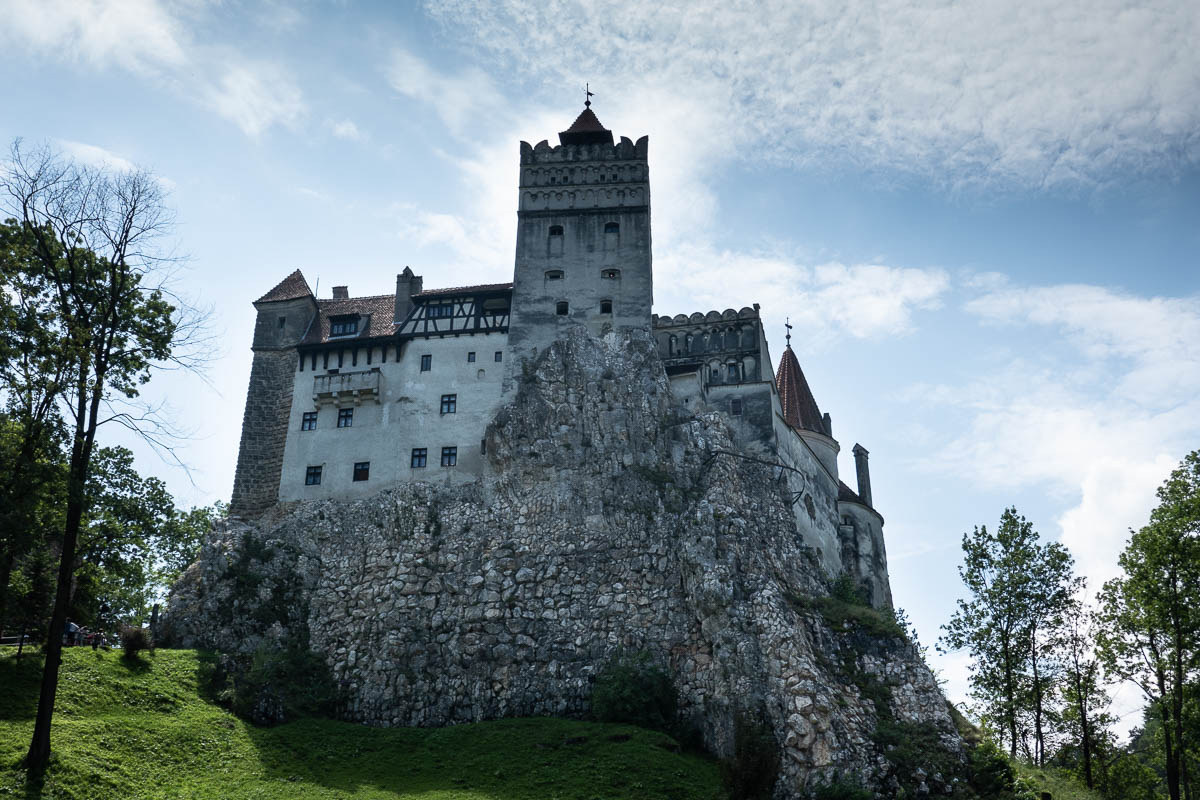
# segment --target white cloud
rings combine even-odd
[[[59,140],[58,144],[64,153],[76,161],[90,166],[103,167],[123,172],[129,172],[134,170],[135,166],[132,162],[109,151],[99,146],[67,140]]]
[[[358,142],[366,140],[366,136],[351,119],[344,119],[339,121],[332,121],[329,123],[332,134],[336,137],[345,140]]]
[[[236,124],[247,135],[255,138],[274,125],[293,125],[305,112],[304,97],[289,73],[277,63],[244,59],[224,47],[207,47],[192,40],[183,15],[201,10],[194,4],[164,0],[0,0],[0,45],[67,62],[82,62],[93,69],[119,68],[177,90]]]
[[[183,66],[187,60],[178,22],[157,0],[0,0],[0,41],[12,48],[26,48],[58,57],[86,62],[90,66],[106,66],[111,63],[139,73],[151,73]]]
[[[950,182],[995,181],[1031,186],[1103,181],[1113,170],[1170,170],[1200,160],[1200,51],[1192,45],[1200,36],[1200,7],[1190,0],[1163,0],[1139,5],[1130,0],[948,4],[934,1],[889,0],[865,5],[855,0],[742,4],[698,0],[686,6],[567,1],[551,13],[535,14],[521,1],[449,0],[428,5],[428,10],[479,49],[496,54],[504,68],[571,84],[605,75],[600,91],[623,95],[646,87],[700,98],[734,121],[743,156],[822,165],[832,161],[917,171]]]
[[[207,86],[202,95],[206,104],[219,114],[235,123],[248,136],[257,137],[274,125],[293,125],[303,116],[306,110],[302,95],[287,73],[277,65],[269,63],[245,63],[227,67],[218,81]]]
[[[925,463],[938,471],[963,476],[988,487],[1010,489],[1033,487],[1070,505],[1057,518],[1062,540],[1071,549],[1093,588],[1116,573],[1116,560],[1130,529],[1144,525],[1155,502],[1154,491],[1184,454],[1200,442],[1200,300],[1193,298],[1138,297],[1095,286],[1066,285],[1036,288],[1001,288],[967,302],[966,309],[981,318],[1001,342],[1013,335],[1035,335],[1039,350],[966,384],[914,388],[913,395],[940,414],[948,408],[965,416],[960,431]]]
[[[478,68],[469,67],[456,74],[451,74],[434,69],[419,57],[402,49],[396,49],[386,70],[387,77],[392,88],[404,96],[432,105],[452,134],[459,135],[466,133],[471,122],[503,123],[504,112],[498,92],[491,77]]]

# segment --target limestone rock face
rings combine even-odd
[[[839,776],[882,786],[889,768],[873,738],[880,714],[874,702],[888,702],[887,717],[941,727],[947,749],[961,752],[943,696],[920,657],[907,642],[833,629],[803,598],[826,595],[826,581],[797,532],[791,495],[769,464],[769,454],[739,452],[720,414],[686,415],[675,406],[652,339],[639,331],[595,337],[578,327],[545,351],[523,371],[515,401],[496,415],[484,443],[490,468],[483,482],[465,487],[413,484],[356,501],[304,503],[278,508],[253,525],[224,522],[176,588],[170,602],[170,629],[181,644],[244,652],[306,634],[313,650],[325,655],[347,698],[346,717],[373,725],[438,725],[519,715],[584,715],[596,672],[617,654],[647,651],[674,676],[682,711],[701,728],[706,744],[720,755],[732,754],[735,713],[752,713],[769,722],[781,751],[778,797],[803,797],[807,787]],[[870,682],[890,686],[890,702],[863,696]]]

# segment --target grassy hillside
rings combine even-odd
[[[326,720],[304,720],[269,729],[255,728],[202,698],[196,681],[200,660],[195,652],[161,650],[132,667],[117,653],[78,648],[65,651],[53,736],[55,758],[41,793],[27,791],[19,764],[31,736],[41,661],[36,655],[18,663],[8,647],[0,655],[0,797],[89,798],[308,798],[458,800],[657,798],[713,800],[722,796],[716,763],[679,752],[668,736],[631,727],[542,718],[508,720],[438,729],[376,729]]]
[[[1065,770],[1051,767],[1041,768],[1019,763],[1018,768],[1019,775],[1034,787],[1037,793],[1049,792],[1055,800],[1102,800],[1100,793],[1089,790]]]

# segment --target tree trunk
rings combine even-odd
[[[1031,663],[1033,675],[1035,723],[1034,761],[1039,767],[1044,766],[1044,741],[1042,721],[1043,711],[1043,695],[1038,668],[1037,632],[1036,627],[1031,634]]]
[[[11,555],[0,556],[0,638],[4,636],[5,624],[7,617],[7,610],[10,578],[15,562],[15,555]]]
[[[98,390],[88,396],[91,374],[89,364],[80,367],[80,379],[76,389],[76,425],[68,476],[68,500],[54,605],[51,618],[34,732],[26,759],[26,767],[35,781],[40,781],[46,770],[51,752],[50,732],[58,684],[63,635],[72,591],[74,565],[84,506],[86,485],[101,396]],[[103,373],[99,371],[96,377],[97,385],[103,385]]]

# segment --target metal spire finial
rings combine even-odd
[[[590,108],[591,102],[589,98],[595,94],[590,91],[589,84],[585,82],[585,108]]]
[[[786,345],[789,350],[790,348],[791,331],[793,327],[790,323],[790,317],[785,317],[785,327],[787,331],[785,338],[786,338],[787,343]]]

